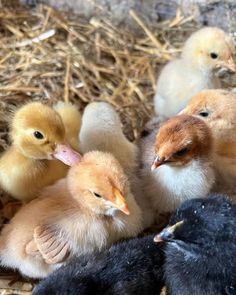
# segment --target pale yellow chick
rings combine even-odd
[[[73,257],[91,253],[102,250],[120,239],[134,237],[142,230],[141,212],[133,196],[130,191],[129,182],[119,163],[111,154],[96,151],[85,154],[76,165],[70,169],[67,178],[60,180],[52,186],[45,188],[41,196],[23,207],[3,229],[0,239],[0,257],[1,265],[19,270],[23,275],[34,278],[42,278],[69,261]]]
[[[220,80],[214,75],[213,70],[219,67],[224,67],[229,69],[234,72],[236,71],[236,67],[233,60],[234,50],[234,45],[232,40],[222,29],[211,27],[205,27],[192,34],[186,42],[182,51],[181,57],[168,63],[161,72],[157,82],[156,94],[154,98],[155,112],[159,115],[170,117],[176,114],[184,108],[192,96],[204,89],[220,88]]]
[[[214,161],[217,169],[220,175],[220,181],[224,180],[228,184],[236,186],[236,94],[232,92],[218,89],[219,90],[205,90],[199,93],[192,98],[185,109],[181,112],[188,114],[197,116],[203,119],[211,129],[215,145]]]
[[[14,115],[10,128],[10,133],[12,144],[3,154],[0,159],[0,186],[17,200],[26,201],[36,197],[38,192],[44,187],[53,183],[66,175],[68,168],[66,165],[55,159],[59,159],[69,165],[76,159],[76,153],[66,144],[65,129],[61,118],[57,112],[51,108],[38,102],[33,102],[21,107]]]

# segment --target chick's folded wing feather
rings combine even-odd
[[[33,239],[27,244],[26,249],[27,254],[33,255],[37,255],[41,254],[46,263],[50,264],[54,264],[59,263],[66,259],[69,254],[69,244],[64,235],[56,227],[45,225],[39,225],[34,230],[34,235]]]

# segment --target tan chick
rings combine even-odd
[[[68,168],[65,164],[70,165],[76,157],[75,152],[66,144],[65,133],[65,129],[61,118],[57,112],[51,108],[38,102],[29,103],[17,110],[13,117],[10,129],[10,135],[12,143],[10,147],[3,154],[0,159],[0,184],[1,188],[8,192],[16,199],[23,201],[28,201],[36,196],[40,189],[52,183],[66,175]],[[61,161],[65,163],[64,165]]]
[[[205,27],[192,34],[184,45],[182,52],[181,57],[168,63],[161,72],[157,82],[156,94],[154,98],[155,112],[159,115],[170,117],[176,114],[185,107],[191,97],[204,89],[220,88],[220,82],[213,72],[214,69],[220,67],[224,67],[229,69],[234,72],[236,71],[236,66],[233,61],[234,49],[234,44],[230,37],[221,29],[212,27]]]
[[[70,169],[67,178],[60,180],[52,186],[45,188],[40,198],[35,199],[21,208],[11,221],[3,230],[0,239],[0,257],[1,265],[19,270],[23,275],[34,278],[42,278],[69,261],[73,257],[91,253],[102,250],[120,239],[134,237],[142,230],[141,212],[130,191],[129,182],[119,163],[111,154],[94,151],[84,155],[77,164]]]
[[[171,118],[162,125],[157,133],[155,141],[154,148],[150,150],[149,145],[145,142],[146,146],[142,149],[147,151],[141,154],[142,160],[145,164],[141,170],[144,188],[146,193],[146,197],[151,198],[154,208],[160,213],[170,212],[180,205],[183,201],[200,196],[207,196],[214,183],[214,171],[212,165],[212,148],[213,144],[211,134],[209,129],[202,119],[186,115],[181,115]],[[147,157],[149,151],[150,153]]]
[[[216,168],[220,175],[220,180],[224,180],[226,184],[236,185],[236,94],[232,92],[224,90],[204,90],[192,98],[185,109],[181,112],[191,115],[196,115],[204,120],[210,128],[214,139],[215,147],[214,160]]]
[[[96,150],[112,153],[121,164],[130,181],[132,191],[143,213],[144,227],[147,228],[154,222],[154,216],[153,211],[148,201],[145,197],[138,175],[138,147],[127,139],[122,130],[122,124],[119,115],[111,105],[105,102],[92,102],[85,109],[82,118],[82,123],[80,133],[80,147],[82,152],[85,153],[89,151]]]
[[[81,123],[81,115],[79,111],[76,106],[70,103],[59,101],[54,107],[54,108],[60,115],[62,119],[64,126],[65,126],[66,140],[73,149],[78,150],[79,150],[79,143],[78,136],[80,131]]]

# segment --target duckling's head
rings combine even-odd
[[[79,202],[81,206],[85,207],[97,214],[106,215],[112,215],[121,210],[125,214],[130,215],[125,196],[129,190],[128,184],[128,180],[122,168],[112,154],[96,151],[86,153],[81,159],[80,162],[73,166],[70,170],[67,178],[69,190],[70,190],[73,197]]]
[[[208,71],[217,68],[226,68],[236,73],[236,66],[233,60],[234,52],[234,47],[233,40],[222,30],[218,28],[212,27],[205,27],[192,34],[186,42],[183,48],[182,57],[189,63],[195,67],[200,69],[204,71]]]
[[[204,121],[196,117],[191,116],[183,114],[173,117],[164,123],[160,128],[157,134],[155,144],[155,153],[154,160],[152,166],[152,170],[154,170],[160,166],[165,165],[173,166],[177,166],[181,167],[189,163],[194,159],[201,160],[199,159],[206,160],[210,157],[212,150],[212,138],[210,130],[207,126]]]
[[[25,156],[29,158],[38,159],[48,159],[50,160],[56,157],[61,146],[65,147],[65,129],[62,120],[60,116],[56,111],[49,107],[39,102],[33,102],[25,105],[17,110],[13,117],[11,125],[11,129],[10,133],[13,145]]]

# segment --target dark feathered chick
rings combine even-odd
[[[133,294],[138,295],[153,294],[155,289],[155,294],[159,294],[163,286],[163,250],[161,245],[158,245],[153,242],[153,235],[134,239],[113,246],[108,250],[100,254],[90,256],[85,256],[74,261],[67,266],[61,268],[39,284],[35,289],[33,293],[35,295],[53,294],[54,295],[76,295],[88,295],[123,294]]]
[[[209,295],[236,294],[236,204],[232,204],[227,198],[219,195],[213,195],[206,199],[196,199],[185,202],[176,212],[172,217],[170,221],[170,225],[155,237],[155,241],[166,241],[165,258],[166,259],[164,268],[168,294],[175,295]]]

